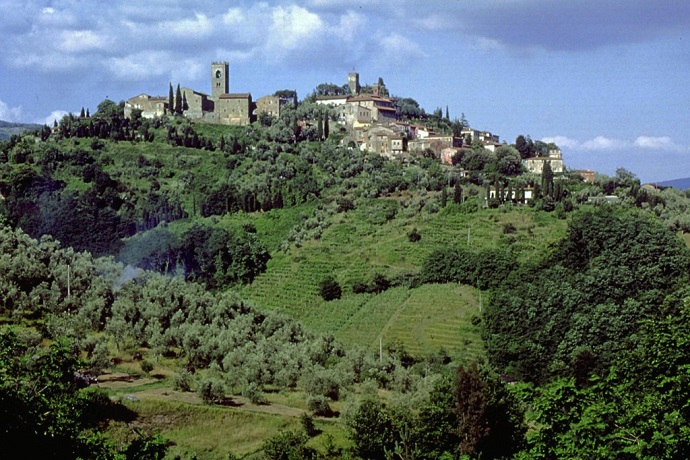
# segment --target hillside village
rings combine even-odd
[[[501,143],[498,135],[488,131],[463,126],[459,134],[438,133],[423,123],[403,120],[393,98],[388,97],[389,92],[381,80],[370,88],[371,92],[363,92],[358,73],[351,71],[348,75],[347,91],[337,95],[318,95],[314,97],[314,103],[330,107],[331,115],[345,134],[341,142],[345,145],[355,145],[362,149],[391,158],[404,158],[411,154],[430,152],[443,163],[450,165],[461,148],[480,143],[485,149],[494,152],[506,142]],[[253,101],[251,93],[230,93],[228,62],[213,62],[210,66],[211,95],[186,87],[178,88],[177,95],[173,96],[173,89],[171,84],[168,96],[153,96],[143,93],[129,99],[125,102],[124,113],[129,119],[134,111],[139,110],[143,118],[153,118],[175,113],[176,107],[184,116],[193,121],[216,124],[243,126],[251,124],[263,115],[279,118],[283,107],[293,101],[278,95],[267,95]],[[540,156],[524,159],[523,164],[528,172],[541,174],[547,161],[555,174],[565,172],[565,166],[560,149],[551,149],[545,157]],[[181,96],[181,102],[174,101]]]

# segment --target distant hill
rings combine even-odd
[[[690,189],[690,178],[682,178],[678,179],[654,183],[656,185],[664,187],[673,187],[680,190],[685,190]]]
[[[10,139],[12,135],[20,134],[26,131],[41,129],[42,125],[38,124],[16,123],[9,122],[0,120],[0,141]]]

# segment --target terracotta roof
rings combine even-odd
[[[345,95],[334,95],[336,96],[330,95],[324,95],[322,96],[318,96],[317,95],[316,100],[323,100],[342,99],[346,99],[350,97],[351,96]]]
[[[365,101],[369,100],[374,101],[383,101],[388,102],[392,104],[393,100],[384,97],[378,96],[371,94],[363,94],[351,98],[352,101]]]
[[[249,99],[251,98],[251,94],[249,93],[224,93],[219,96],[220,99]]]

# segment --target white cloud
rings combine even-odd
[[[351,11],[348,11],[347,13],[340,17],[339,25],[334,32],[336,36],[337,36],[346,42],[351,43],[357,41],[361,36],[363,30],[366,25],[367,21],[364,16]]]
[[[192,19],[187,18],[175,21],[166,21],[159,24],[159,27],[165,31],[168,31],[174,35],[186,38],[205,38],[211,36],[214,29],[213,22],[205,14],[195,13],[195,17]]]
[[[683,150],[683,147],[673,142],[671,138],[667,136],[658,137],[646,136],[638,136],[634,142],[634,146],[646,149],[652,149],[672,151],[679,151]]]
[[[107,44],[107,40],[102,36],[91,30],[77,30],[73,31],[64,31],[61,35],[62,40],[58,47],[61,51],[69,53],[78,53],[92,50],[105,48]]]
[[[381,50],[385,53],[387,59],[406,61],[410,59],[417,58],[426,57],[426,54],[418,44],[407,38],[397,33],[393,33],[384,37],[380,41]]]
[[[612,138],[608,138],[600,135],[592,139],[586,141],[581,144],[580,148],[584,150],[590,150],[594,151],[603,150],[613,150],[623,148],[629,144],[625,141],[617,139]]]
[[[225,25],[232,26],[238,26],[243,24],[247,20],[245,16],[240,8],[230,8],[226,13],[222,15],[222,20]]]
[[[543,142],[554,143],[560,147],[577,151],[604,151],[626,149],[652,149],[678,152],[690,150],[674,142],[670,137],[666,136],[655,137],[651,136],[638,136],[634,141],[598,136],[583,142],[566,136],[559,135],[555,136],[541,138]]]
[[[46,125],[52,127],[55,121],[59,123],[62,118],[70,112],[63,110],[54,110],[47,116],[43,119],[37,120],[37,123]]]
[[[272,10],[272,24],[270,28],[269,39],[269,44],[272,46],[291,50],[309,46],[312,39],[321,34],[324,30],[324,23],[318,15],[298,6],[292,5],[285,8],[281,6]]]
[[[549,143],[553,143],[557,145],[561,148],[577,149],[580,144],[577,140],[569,138],[565,136],[554,136],[552,137],[546,137],[542,138],[542,142]]]
[[[123,57],[115,57],[111,58],[106,61],[112,75],[119,80],[130,81],[136,81],[158,76],[165,75],[169,72],[171,66],[175,64],[170,53],[166,51],[144,51],[138,53],[127,55]]]
[[[23,112],[21,106],[15,107],[9,107],[4,101],[0,100],[0,120],[11,122],[17,122],[22,121]]]

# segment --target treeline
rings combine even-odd
[[[199,282],[210,288],[224,288],[240,283],[251,283],[255,277],[266,270],[266,265],[270,257],[268,250],[255,234],[256,230],[252,227],[246,227],[240,231],[232,232],[220,227],[200,221],[183,231],[173,231],[167,226],[160,226],[129,240],[119,255],[119,259],[129,265],[166,274],[182,274],[186,280]]]
[[[567,234],[540,262],[520,263],[509,250],[489,249],[444,248],[431,254],[423,264],[420,277],[423,282],[461,282],[489,290],[490,295],[483,314],[485,344],[490,362],[508,381],[530,382],[522,399],[527,408],[527,421],[536,427],[518,458],[683,458],[689,451],[686,429],[690,420],[690,411],[686,410],[688,392],[682,383],[688,376],[689,355],[682,355],[690,330],[687,323],[688,275],[690,252],[683,242],[650,214],[623,206],[601,206],[574,212]]]

